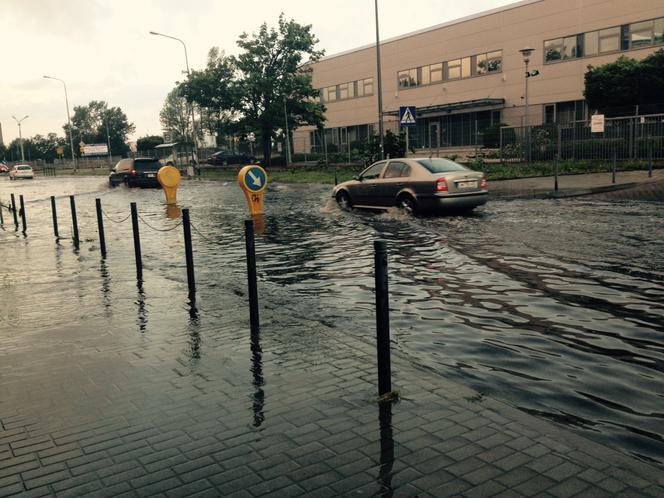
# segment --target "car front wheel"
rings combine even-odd
[[[350,197],[348,193],[344,191],[342,191],[336,194],[336,200],[338,204],[341,209],[347,211],[351,209],[352,205]]]

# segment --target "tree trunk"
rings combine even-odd
[[[263,127],[263,145],[264,167],[271,167],[271,162],[272,142],[271,144],[272,128],[270,127]]]

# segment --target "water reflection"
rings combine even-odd
[[[377,495],[391,497],[393,494],[392,482],[394,461],[394,446],[392,422],[392,403],[388,401],[378,402],[379,410],[380,442],[380,463],[378,479],[380,490]]]
[[[148,312],[146,308],[145,299],[145,293],[143,288],[142,281],[139,280],[137,283],[138,295],[136,303],[137,305],[137,324],[141,333],[143,333],[147,330],[148,316]]]
[[[110,275],[107,264],[105,259],[101,259],[99,271],[100,271],[101,281],[101,285],[102,301],[104,308],[104,313],[107,318],[110,318],[112,315],[112,293],[110,287]]]
[[[263,388],[264,382],[263,372],[262,353],[260,338],[260,331],[257,327],[256,330],[252,330],[251,335],[251,341],[252,363],[251,370],[253,377],[253,385],[254,389],[252,397],[253,423],[253,427],[260,427],[265,419],[264,413],[265,395]]]
[[[195,304],[195,299],[190,299],[188,309],[189,317],[188,330],[190,355],[191,363],[194,364],[200,359],[201,355],[200,319],[198,310]]]
[[[176,204],[167,204],[165,208],[166,216],[169,219],[179,219],[181,216],[181,208]]]

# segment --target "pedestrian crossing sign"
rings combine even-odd
[[[408,127],[409,126],[416,126],[416,106],[401,106],[399,109],[399,117],[400,125]]]

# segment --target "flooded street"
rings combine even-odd
[[[266,194],[266,232],[257,238],[260,307],[279,310],[279,317],[295,316],[332,327],[341,336],[348,334],[374,341],[373,240],[386,239],[389,251],[391,323],[393,346],[420,364],[525,411],[574,427],[586,436],[649,461],[664,464],[664,253],[662,245],[664,204],[643,202],[601,202],[586,198],[560,200],[492,201],[469,216],[414,218],[397,213],[342,212],[330,201],[328,187],[275,185]],[[0,230],[0,356],[3,362],[19,364],[29,359],[35,346],[30,337],[56,327],[71,327],[71,345],[76,348],[76,334],[108,331],[99,339],[150,357],[177,356],[183,367],[193,371],[209,349],[243,349],[248,343],[243,223],[247,207],[235,182],[184,182],[178,193],[179,206],[191,208],[198,297],[195,309],[188,303],[183,238],[178,218],[168,218],[161,190],[108,189],[104,177],[42,178],[21,183],[0,179],[0,201],[7,203],[11,192],[25,196],[28,225],[27,237],[14,229],[11,214],[4,210],[4,230]],[[144,286],[136,286],[129,203],[138,203],[144,268]],[[96,196],[102,200],[108,251],[106,260],[100,260],[94,205]],[[68,194],[76,194],[81,246],[77,252],[72,244]],[[311,354],[302,360],[316,361],[318,338],[303,330],[292,330],[294,340],[309,342]],[[56,194],[61,240],[55,243],[49,196]],[[264,351],[276,361],[289,350]],[[228,342],[228,330],[237,331],[235,342]],[[271,323],[263,323],[263,333],[269,336]],[[12,357],[3,351],[21,351]]]

